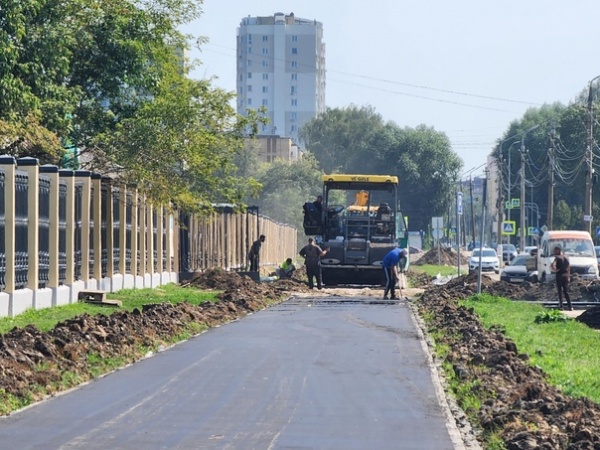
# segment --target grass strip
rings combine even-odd
[[[548,381],[562,390],[565,394],[575,397],[587,397],[600,404],[600,380],[597,375],[600,371],[600,333],[584,324],[571,319],[565,319],[564,315],[547,309],[540,305],[526,302],[518,302],[481,293],[462,302],[465,307],[472,308],[486,327],[499,326],[505,331],[506,336],[515,342],[519,352],[528,354],[532,365],[540,367],[549,377]]]

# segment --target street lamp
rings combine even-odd
[[[591,234],[592,222],[593,169],[593,113],[592,90],[593,82],[600,78],[600,74],[589,81],[589,87],[587,109],[587,114],[588,118],[587,123],[587,147],[586,164],[587,168],[586,173],[586,187],[585,198],[584,225],[585,229]]]

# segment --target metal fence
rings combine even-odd
[[[241,271],[248,270],[248,249],[261,233],[267,236],[260,253],[260,265],[262,273],[271,271],[288,257],[293,257],[297,248],[296,229],[261,216],[257,208],[239,211],[231,205],[219,205],[210,213],[189,215],[176,212],[167,206],[152,204],[134,188],[114,184],[111,179],[88,171],[59,170],[56,166],[39,166],[38,159],[0,156],[0,317],[19,314],[29,308],[41,308],[75,302],[81,290],[97,289],[115,291],[125,288],[153,287],[178,280],[181,275],[216,267]]]

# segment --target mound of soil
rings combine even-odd
[[[444,361],[450,364],[456,376],[464,383],[472,383],[472,389],[487,399],[480,410],[465,411],[469,414],[474,414],[484,432],[499,434],[508,449],[589,449],[600,448],[600,406],[590,400],[570,398],[548,383],[542,370],[528,365],[528,355],[519,353],[516,345],[503,334],[501,330],[484,328],[473,311],[458,305],[458,300],[474,294],[476,290],[476,277],[472,275],[460,277],[443,286],[427,289],[416,305],[421,314],[431,318],[430,329],[444,329],[440,342],[450,349]],[[483,284],[487,290],[493,289],[494,282],[487,277],[483,277]]]
[[[600,329],[600,305],[586,310],[580,315],[575,319],[580,322],[585,324],[591,328]]]
[[[517,300],[558,302],[558,295],[555,283],[535,283],[525,282],[516,284],[500,281],[490,286],[486,291],[491,294]],[[599,284],[589,282],[578,277],[573,277],[568,289],[572,301],[579,302],[600,302],[600,293],[598,292]]]
[[[452,266],[457,264],[458,254],[453,249],[449,248],[440,247],[438,257],[438,249],[436,248],[430,250],[421,256],[412,264],[417,265],[443,265]],[[461,264],[466,264],[467,258],[465,254],[461,254]]]
[[[197,306],[186,303],[173,304],[169,303],[150,304],[131,312],[117,311],[108,316],[100,315],[83,315],[58,323],[50,332],[42,332],[32,325],[22,328],[15,328],[0,337],[0,391],[22,399],[32,396],[34,400],[55,392],[67,371],[76,375],[71,378],[81,382],[95,377],[88,365],[90,359],[111,359],[118,358],[125,363],[134,361],[144,356],[138,352],[141,347],[156,348],[169,342],[184,331],[189,330],[192,323],[213,327],[266,307],[285,298],[290,292],[308,290],[301,280],[281,280],[271,283],[257,283],[236,273],[219,270],[209,270],[196,276],[186,286],[222,290],[216,302],[205,302]]]

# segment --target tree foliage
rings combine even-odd
[[[401,128],[392,122],[386,123],[371,107],[361,107],[351,106],[347,108],[328,109],[325,113],[308,122],[301,131],[301,135],[311,153],[315,155],[321,168],[326,172],[362,173],[396,175],[400,178],[400,197],[403,213],[409,217],[409,226],[413,229],[426,228],[432,216],[440,215],[447,210],[462,162],[452,150],[449,140],[445,134],[424,125],[414,128]]]
[[[317,160],[310,154],[292,163],[277,159],[273,163],[261,165],[257,178],[263,188],[261,195],[254,202],[260,209],[262,213],[276,220],[293,225],[302,230],[303,213],[302,206],[306,201],[311,201],[322,192],[322,172],[319,168]]]
[[[179,204],[208,204],[213,201],[239,201],[244,194],[245,186],[233,177],[232,155],[241,145],[244,132],[256,126],[257,117],[252,115],[246,119],[237,116],[229,103],[233,94],[212,87],[210,80],[194,81],[188,78],[189,63],[183,56],[189,38],[178,31],[181,25],[199,17],[201,3],[193,0],[23,0],[19,2],[0,0],[0,120],[1,144],[5,150],[17,155],[41,156],[44,161],[58,162],[64,150],[60,144],[70,142],[80,148],[89,168],[113,175],[146,191],[158,200],[174,199]]]
[[[551,167],[554,167],[554,228],[584,229],[583,210],[586,195],[585,184],[587,169],[586,161],[587,143],[587,105],[583,102],[576,102],[567,106],[557,103],[529,109],[520,120],[512,122],[500,140],[502,144],[502,152],[498,143],[492,155],[497,159],[501,157],[504,178],[503,197],[508,198],[508,179],[511,178],[511,198],[521,197],[521,156],[524,157],[526,191],[526,201],[536,203],[540,212],[540,224],[547,224],[548,199]],[[594,188],[594,210],[598,209],[597,205],[600,195],[596,186]],[[599,157],[598,147],[593,145],[594,161]],[[597,126],[594,135],[595,143],[600,137]],[[597,214],[593,214],[595,222],[599,223]],[[537,126],[538,127],[524,135],[525,131]],[[533,199],[529,196],[533,190]],[[525,151],[521,152],[521,145]]]

